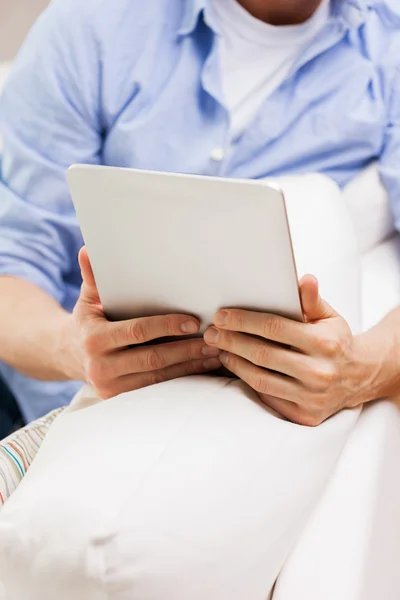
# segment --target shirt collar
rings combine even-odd
[[[332,12],[333,18],[341,22],[349,29],[354,29],[359,27],[365,22],[368,11],[370,7],[377,0],[332,0],[333,7]],[[182,19],[180,28],[178,32],[179,36],[186,36],[191,34],[196,30],[200,15],[208,5],[207,0],[184,0],[184,6]]]
[[[208,0],[183,0],[184,3],[183,16],[180,28],[178,32],[179,36],[186,36],[192,34],[196,28],[199,18],[201,12],[205,9]]]
[[[367,15],[370,8],[376,0],[332,0],[332,16],[340,22],[344,24],[347,29],[357,29],[366,21]]]

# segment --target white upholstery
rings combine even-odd
[[[299,277],[307,273],[313,273],[319,280],[321,293],[335,309],[346,318],[354,333],[360,332],[362,327],[361,314],[361,265],[354,225],[349,215],[347,200],[335,183],[322,175],[311,174],[301,176],[280,178],[279,183],[284,192],[290,226],[295,258]]]
[[[273,600],[377,600],[397,600],[400,595],[400,571],[397,566],[400,553],[400,485],[399,468],[400,446],[400,402],[385,400],[365,407],[343,452],[334,473],[314,513],[278,579]],[[400,235],[395,235],[367,253],[362,259],[363,313],[363,328],[367,329],[377,323],[391,310],[400,305]]]
[[[60,417],[54,425],[27,477],[0,513],[0,579],[5,587],[7,600],[71,600],[94,600],[105,598],[113,600],[264,600],[309,514],[357,418],[357,411],[345,411],[319,428],[304,428],[286,422],[258,405],[253,392],[236,381],[204,377],[186,379],[154,387]]]
[[[400,481],[398,466],[400,454],[400,400],[384,400],[365,407],[345,448],[315,511],[285,565],[276,584],[273,600],[374,600],[378,599],[397,600],[400,594],[400,572],[397,565],[400,554]],[[369,329],[400,304],[400,236],[393,231],[387,195],[380,182],[376,165],[372,165],[346,188],[344,197],[352,217],[359,246],[362,251],[361,263],[362,287],[362,330]]]
[[[400,401],[385,401],[365,407],[361,416],[317,508],[285,566],[277,582],[273,600],[303,600],[375,600],[381,598],[387,600],[397,600],[400,594],[400,572],[397,564],[400,553],[400,481],[398,466],[400,454]],[[361,260],[362,284],[362,325],[364,330],[376,324],[390,311],[400,305],[400,235],[394,234],[388,238],[393,228],[389,220],[387,196],[378,179],[377,170],[373,165],[345,190],[345,197],[353,217],[359,220],[355,225],[360,246],[366,248]],[[361,207],[365,199],[370,209]],[[359,226],[362,219],[364,229]]]
[[[367,253],[362,258],[362,286],[363,308],[363,328],[368,329],[380,321],[387,314],[396,307],[400,305],[400,234],[395,234],[390,238],[381,243]]]
[[[381,243],[393,235],[395,231],[393,220],[390,209],[388,195],[379,178],[378,169],[376,164],[371,164],[367,169],[360,174],[345,188],[344,192],[345,200],[350,212],[354,225],[360,252],[364,255],[375,248]]]
[[[378,600],[398,600],[400,593],[400,572],[397,559],[400,555],[400,492],[399,469],[400,443],[400,402],[381,401],[364,409],[348,442],[332,477],[328,484],[316,509],[277,581],[273,600]]]

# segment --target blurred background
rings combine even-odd
[[[19,48],[26,34],[36,18],[49,2],[49,0],[0,0],[0,62],[12,60]]]

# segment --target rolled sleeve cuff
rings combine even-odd
[[[23,259],[19,259],[11,258],[7,261],[7,257],[0,252],[0,276],[9,276],[24,280],[35,285],[51,296],[62,305],[64,298],[64,291],[50,279],[48,275],[41,271],[39,267]]]

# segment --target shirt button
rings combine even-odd
[[[220,162],[224,159],[225,153],[223,148],[219,147],[214,147],[216,148],[212,149],[210,156],[213,161]]]

